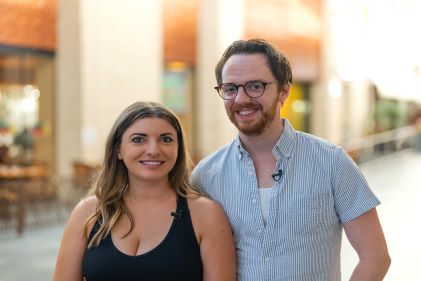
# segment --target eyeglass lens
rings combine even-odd
[[[230,83],[222,84],[219,91],[221,96],[226,99],[230,99],[234,98],[237,94],[238,90],[239,87],[243,87],[244,90],[248,96],[253,97],[258,97],[262,95],[265,89],[265,83],[258,81],[250,81],[242,85],[237,85]]]

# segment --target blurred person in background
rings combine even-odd
[[[412,118],[412,123],[415,129],[416,133],[414,140],[414,143],[415,151],[420,152],[421,152],[421,108],[418,108]]]
[[[32,157],[32,152],[34,148],[35,145],[34,138],[32,135],[31,131],[29,128],[25,127],[15,136],[14,140],[14,144],[18,147],[19,151],[19,156],[18,154],[19,162],[23,163],[30,162],[30,161]]]
[[[375,207],[380,203],[370,189],[359,169],[343,149],[327,141],[305,133],[294,130],[288,120],[279,117],[280,109],[289,95],[292,82],[291,67],[286,57],[272,44],[260,39],[236,41],[229,46],[218,63],[215,70],[218,85],[216,89],[223,100],[227,115],[238,130],[238,135],[232,142],[200,161],[193,171],[191,179],[193,185],[221,204],[225,210],[232,227],[237,248],[238,280],[243,281],[267,280],[272,281],[336,281],[341,280],[340,255],[342,228],[360,258],[350,280],[383,280],[390,264],[390,259],[384,235]]]
[[[53,281],[73,280],[113,280],[117,281],[134,280],[196,280],[233,281],[236,277],[236,261],[234,243],[231,230],[223,209],[216,203],[200,195],[194,187],[189,184],[190,168],[190,161],[185,144],[185,137],[178,119],[169,109],[157,103],[149,102],[137,102],[125,109],[117,119],[107,139],[104,161],[89,196],[81,201],[74,209],[65,230],[58,256]]]

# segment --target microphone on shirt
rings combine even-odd
[[[182,214],[182,210],[180,209],[181,210],[176,210],[176,212],[171,212],[171,216],[173,216],[175,220],[180,220]]]
[[[278,172],[273,174],[272,175],[272,179],[273,177],[274,181],[279,181],[281,178],[282,174],[282,170],[280,169],[278,169]]]

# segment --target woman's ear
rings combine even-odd
[[[122,155],[119,149],[118,154],[119,155],[117,155],[119,160],[122,160]]]

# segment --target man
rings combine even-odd
[[[341,148],[317,137],[294,130],[288,120],[279,118],[279,112],[290,92],[292,80],[291,68],[287,58],[271,44],[263,40],[235,41],[225,52],[216,67],[217,91],[223,99],[227,115],[240,132],[232,142],[201,161],[192,173],[192,183],[223,206],[229,218],[233,230],[237,248],[238,280],[341,281],[340,254],[342,228],[359,256],[359,261],[350,280],[382,280],[388,269],[390,261],[384,236],[375,208],[379,203],[356,165]]]

